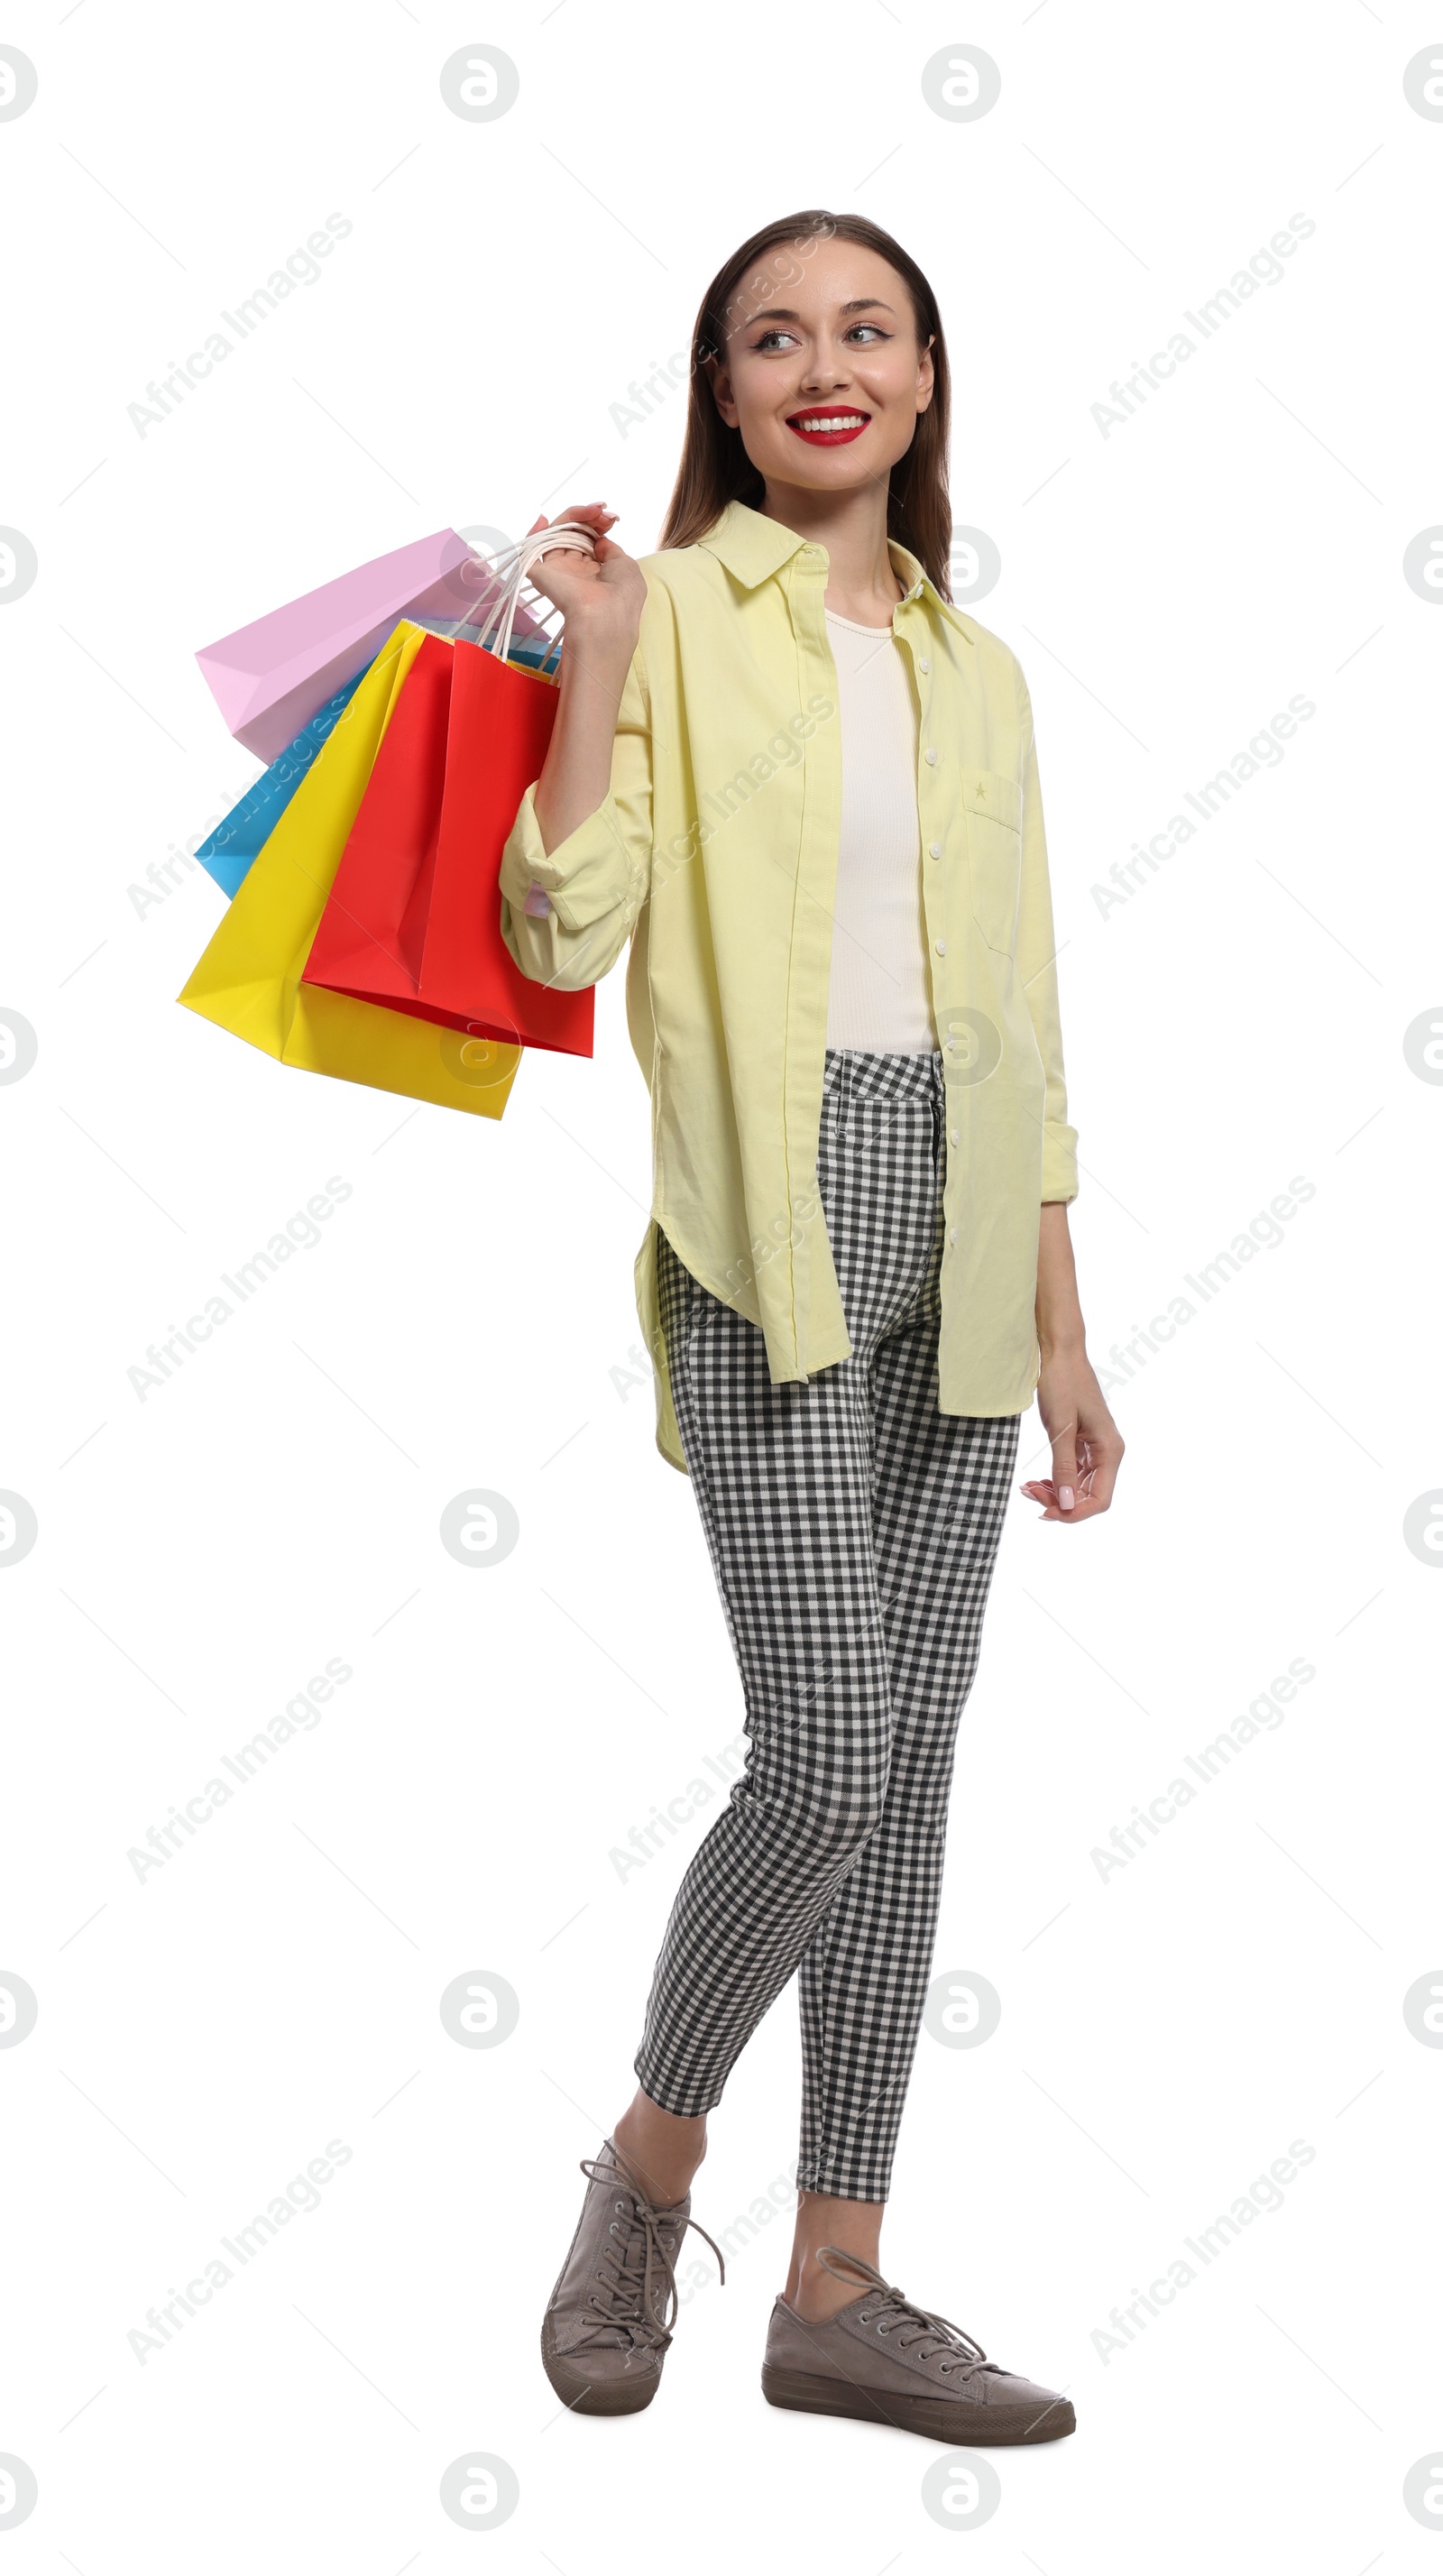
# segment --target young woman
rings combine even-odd
[[[596,532],[595,558],[550,550],[534,576],[566,618],[558,716],[542,775],[523,800],[501,866],[503,935],[523,972],[569,990],[595,983],[630,943],[627,1016],[652,1097],[655,1193],[636,1272],[639,1313],[657,1364],[658,1446],[692,1481],[745,1690],[747,1770],[683,1876],[657,1963],[635,2067],[640,2087],[593,2161],[580,2223],[545,2317],[541,2349],[552,2386],[578,2412],[627,2413],[651,2402],[676,2316],[674,2273],[711,2110],[748,2036],[794,1973],[799,1977],[804,2081],[795,2249],[771,2322],[762,2386],[773,2404],[900,2424],[949,2444],[1049,2440],[1074,2428],[1067,2400],[997,2368],[969,2337],[889,2284],[876,2265],[892,2156],[930,1975],[956,1726],[970,1687],[1023,1411],[1036,1391],[1053,1474],[1021,1489],[1067,1525],[1107,1509],[1123,1448],[1086,1355],[1065,1210],[1076,1189],[1075,1130],[1067,1123],[1043,821],[1029,692],[1011,650],[949,602],[948,361],[933,292],[911,257],[867,220],[805,212],[766,226],[729,259],[701,303],[683,455],[660,550],[638,565],[611,538],[608,508],[569,509]]]

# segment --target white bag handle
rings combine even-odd
[[[501,551],[493,560],[491,569],[501,580],[501,589],[492,596],[478,640],[482,649],[494,651],[499,659],[505,660],[510,651],[513,627],[521,592],[533,563],[553,548],[595,554],[596,540],[594,532],[582,522],[564,520],[534,532]],[[552,639],[558,648],[562,638]],[[549,649],[542,662],[550,658]]]

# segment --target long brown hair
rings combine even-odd
[[[952,519],[947,477],[951,375],[936,298],[921,268],[886,231],[866,218],[812,209],[778,219],[752,235],[722,267],[703,296],[692,341],[688,413],[681,460],[660,539],[662,549],[690,546],[711,528],[732,498],[757,508],[764,497],[764,480],[747,455],[739,431],[723,421],[712,394],[708,361],[726,359],[732,337],[774,300],[779,288],[805,274],[800,265],[821,238],[841,239],[875,251],[903,277],[914,308],[919,348],[931,339],[935,381],[931,403],[919,417],[910,447],[889,471],[887,533],[915,555],[942,596],[950,600],[949,561]]]

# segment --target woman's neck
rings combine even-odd
[[[842,495],[824,494],[798,486],[768,484],[759,512],[827,549],[830,564],[824,604],[836,614],[872,626],[887,623],[905,588],[891,562],[886,533],[887,487],[869,484]]]

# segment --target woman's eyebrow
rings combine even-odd
[[[860,297],[846,302],[838,310],[845,315],[868,309],[877,309],[891,313],[894,309],[882,299],[871,297]],[[767,308],[750,315],[750,322],[773,321],[797,322],[801,317],[791,308]]]

